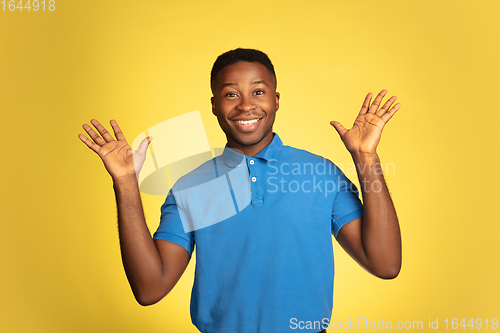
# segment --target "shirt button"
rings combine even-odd
[[[253,160],[251,160],[249,161],[250,165],[254,165],[255,161]]]
[[[252,182],[256,182],[257,180],[257,178],[256,177],[252,177],[251,180]]]

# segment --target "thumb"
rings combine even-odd
[[[340,136],[342,138],[344,134],[348,131],[340,122],[335,121],[331,121],[330,124],[336,129]]]
[[[148,146],[151,142],[153,138],[150,136],[142,140],[137,150],[137,152],[141,155],[143,155],[147,149]]]

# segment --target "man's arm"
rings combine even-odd
[[[397,215],[384,179],[379,157],[376,152],[376,148],[380,140],[381,133],[384,126],[400,107],[399,103],[392,106],[397,97],[392,97],[379,109],[381,102],[387,91],[383,90],[370,106],[372,94],[368,94],[352,128],[348,131],[338,122],[332,121],[331,125],[335,127],[353,158],[358,175],[363,199],[363,217],[350,222],[341,228],[337,237],[339,244],[363,267],[372,274],[385,279],[395,278],[399,273],[401,266],[401,235]]]
[[[79,139],[100,156],[113,181],[117,204],[119,235],[122,259],[126,274],[136,299],[141,305],[150,305],[157,302],[170,292],[181,276],[188,264],[190,259],[189,253],[179,245],[160,240],[153,241],[145,220],[137,181],[137,177],[144,162],[147,146],[151,142],[150,138],[145,138],[136,151],[132,151],[118,125],[113,119],[111,123],[117,140],[114,140],[110,133],[96,120],[91,121],[100,134],[96,133],[87,123],[83,127],[92,140],[80,133]]]
[[[153,241],[145,220],[136,177],[134,174],[132,177],[114,181],[114,187],[117,203],[119,235],[122,259],[125,271],[136,300],[142,305],[150,305],[159,301],[170,292],[182,275],[190,260],[190,255],[183,247],[167,241],[159,240]]]

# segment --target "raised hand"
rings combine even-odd
[[[393,96],[385,102],[385,104],[379,109],[383,97],[387,94],[387,90],[382,90],[377,96],[370,106],[371,100],[373,94],[369,92],[364,101],[362,107],[351,129],[347,129],[340,123],[336,121],[331,121],[330,124],[336,129],[349,152],[353,153],[376,154],[376,148],[380,140],[382,130],[386,124],[401,106],[400,102],[393,106],[393,104],[398,97]]]
[[[143,140],[137,150],[133,151],[127,142],[125,137],[120,128],[115,120],[111,120],[110,122],[117,140],[96,120],[92,118],[91,123],[97,130],[99,134],[94,131],[87,123],[82,126],[92,140],[81,134],[78,135],[79,139],[100,156],[107,170],[115,181],[124,178],[133,176],[137,178],[145,160],[147,147],[152,140],[150,136]]]

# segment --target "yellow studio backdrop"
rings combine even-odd
[[[439,319],[439,331],[453,331],[451,319],[482,321],[482,330],[493,331],[493,318],[500,318],[498,186],[498,108],[500,67],[498,1],[277,1],[255,2],[219,1],[51,1],[39,2],[39,10],[20,9],[18,0],[11,12],[8,0],[0,4],[0,33],[1,187],[1,291],[0,332],[197,332],[189,318],[189,302],[194,270],[194,259],[172,293],[155,306],[142,307],[135,302],[121,265],[112,182],[99,158],[76,137],[93,117],[109,127],[109,119],[117,119],[129,141],[158,122],[199,109],[211,148],[224,146],[225,138],[210,110],[209,69],[219,54],[237,47],[259,48],[268,54],[275,65],[281,101],[274,129],[286,144],[329,157],[355,181],[350,157],[329,121],[337,120],[350,127],[367,93],[388,89],[403,105],[384,130],[378,152],[386,169],[386,179],[400,219],[403,241],[403,266],[399,277],[390,281],[379,280],[365,272],[335,243],[336,269],[333,320],[342,322],[362,318],[374,322],[422,322],[425,330],[430,322]],[[160,207],[165,197],[142,194],[145,212],[151,232],[158,227]]]

